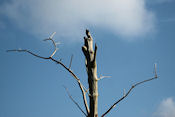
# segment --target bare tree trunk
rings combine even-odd
[[[79,105],[72,97],[68,92],[68,94],[70,98],[76,105],[86,117],[98,117],[98,80],[103,79],[105,76],[98,78],[97,75],[97,70],[96,57],[97,47],[95,43],[95,50],[93,50],[93,40],[88,30],[86,30],[86,33],[87,37],[84,37],[84,45],[82,48],[82,50],[85,56],[85,61],[86,69],[88,77],[89,91],[89,100],[90,106],[88,106],[86,96],[86,89],[82,84],[80,81],[80,80],[73,72],[70,68],[71,67],[72,59],[71,57],[71,59],[69,67],[66,67],[65,64],[62,63],[61,60],[57,60],[53,58],[57,50],[57,47],[55,41],[51,38],[54,36],[55,32],[47,39],[45,39],[45,41],[49,40],[52,41],[53,44],[55,48],[54,52],[48,57],[44,57],[36,54],[28,50],[23,49],[19,49],[7,50],[7,52],[25,52],[30,54],[36,57],[47,60],[50,60],[58,64],[59,64],[71,74],[77,82],[80,89],[81,90],[85,108],[86,110],[86,112],[84,112],[82,108]],[[156,68],[156,63],[155,65],[155,72],[154,70],[155,75],[154,77],[138,82],[131,86],[131,87],[125,95],[125,93],[124,91],[124,95],[118,100],[113,104],[112,104],[108,110],[101,115],[101,117],[103,117],[107,115],[116,105],[128,96],[133,89],[137,86],[146,82],[151,81],[158,78]]]
[[[98,117],[98,81],[97,72],[96,55],[97,47],[95,44],[95,50],[93,50],[93,40],[88,30],[86,30],[86,33],[87,37],[84,37],[84,47],[83,45],[82,50],[85,56],[85,63],[88,77],[89,91],[89,98],[90,108],[90,112],[88,113],[88,117]]]

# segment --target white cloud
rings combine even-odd
[[[118,35],[129,38],[134,37],[141,36],[151,32],[154,30],[154,14],[146,8],[145,0],[10,0],[12,1],[0,6],[1,13],[5,14],[9,18],[16,23],[18,27],[22,29],[35,35],[42,34],[55,31],[61,36],[71,36],[76,37],[80,35],[80,33],[84,33],[84,29],[90,27],[103,28],[110,31],[115,34]]]
[[[175,117],[175,103],[173,99],[172,98],[168,98],[164,100],[163,100],[159,106],[157,110],[154,114],[153,117]]]

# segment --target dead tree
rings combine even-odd
[[[98,81],[101,79],[105,78],[107,76],[103,76],[99,78],[97,76],[97,67],[96,60],[97,46],[95,43],[95,49],[93,49],[93,39],[88,30],[86,30],[86,37],[84,37],[84,45],[82,46],[82,50],[84,54],[85,58],[85,64],[88,78],[88,82],[89,88],[85,88],[81,82],[80,83],[80,78],[77,77],[74,72],[70,69],[71,67],[72,61],[72,57],[68,68],[65,64],[63,64],[61,60],[57,60],[53,58],[53,57],[57,51],[57,44],[53,39],[54,33],[47,39],[43,40],[45,41],[49,40],[52,41],[53,45],[54,45],[55,49],[52,54],[48,57],[44,57],[36,54],[28,50],[23,49],[19,49],[7,50],[7,52],[25,52],[30,54],[36,57],[43,59],[50,60],[60,65],[72,75],[75,80],[76,80],[81,91],[82,96],[84,105],[85,107],[85,111],[80,107],[78,103],[74,100],[66,88],[67,93],[70,98],[80,110],[86,117],[98,117]],[[155,76],[146,80],[139,82],[138,82],[131,86],[131,88],[126,93],[124,92],[123,96],[118,100],[111,105],[108,110],[101,115],[101,117],[103,117],[107,115],[119,102],[126,98],[135,87],[146,82],[153,80],[158,78],[156,70],[156,63],[155,66]],[[89,98],[89,104],[88,106],[87,99],[87,95]]]

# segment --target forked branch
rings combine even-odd
[[[119,102],[126,98],[135,87],[146,82],[159,78],[158,77],[156,72],[155,75],[153,78],[150,78],[146,80],[139,82],[133,85],[132,86],[125,95],[125,90],[124,93],[123,97],[122,97],[113,104],[101,117],[103,117],[111,111]]]
[[[54,56],[56,52],[58,49],[56,44],[54,40],[52,39],[53,37],[56,33],[55,31],[49,38],[43,40],[45,41],[49,40],[52,41],[53,44],[55,49],[54,50],[54,51],[51,55],[50,57]]]
[[[80,106],[73,98],[66,87],[64,86],[63,86],[65,89],[69,97],[78,108],[78,110],[79,108],[81,112],[87,117],[87,115]]]
[[[49,40],[51,40],[55,48],[54,52],[50,55],[52,56],[46,57],[44,57],[36,54],[28,50],[24,49],[19,49],[7,50],[7,52],[25,52],[30,54],[34,56],[42,59],[51,60],[56,63],[59,64],[64,68],[74,77],[78,84],[82,94],[83,98],[83,100],[87,115],[89,112],[89,108],[87,102],[86,95],[86,91],[85,93],[86,88],[84,87],[80,81],[80,79],[74,74],[72,70],[64,65],[61,61],[62,60],[57,60],[53,58],[52,58],[55,54],[58,49],[57,48],[55,41],[52,39],[55,33],[53,33],[49,38],[44,40],[44,41]]]

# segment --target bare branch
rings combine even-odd
[[[69,66],[69,70],[71,68],[72,60],[73,60],[73,56],[72,54]]]
[[[56,60],[51,57],[56,53],[57,49],[56,48],[56,44],[52,38],[54,34],[52,34],[52,36],[47,39],[44,40],[46,41],[47,40],[51,40],[52,41],[55,48],[54,52],[50,55],[52,56],[47,57],[43,57],[31,52],[32,51],[26,50],[17,49],[19,50],[16,49],[12,50],[7,50],[7,52],[26,52],[36,57],[44,59],[51,60],[56,63],[59,64],[64,68],[74,77],[78,84],[82,94],[83,98],[84,105],[86,109],[87,115],[89,113],[89,109],[86,97],[86,91],[85,93],[86,88],[84,87],[80,81],[80,80],[72,71],[72,70],[65,66],[61,61],[62,60]]]
[[[131,91],[137,86],[144,83],[158,78],[159,77],[155,77],[148,79],[137,83],[133,85],[132,86],[127,93],[122,96],[124,97],[122,97],[111,106],[101,117],[103,117],[111,111],[118,103],[128,96]]]
[[[65,89],[69,97],[80,110],[83,114],[87,117],[87,115],[79,105],[73,98],[66,87],[64,86],[63,86]]]
[[[33,53],[27,50],[7,50],[7,52],[26,52],[30,54],[36,56],[34,57],[38,57],[44,59],[48,59],[53,61],[57,63],[58,64],[59,64],[69,72],[76,80],[79,86],[83,96],[83,99],[84,103],[87,113],[89,113],[89,108],[87,102],[86,96],[86,92],[84,90],[85,88],[80,81],[80,79],[71,71],[73,70],[71,70],[64,65],[61,61],[56,60],[51,57],[43,57]]]
[[[99,76],[101,77],[97,79],[100,80],[106,78],[111,78],[111,76]]]
[[[31,52],[32,51],[27,50],[23,49],[25,50],[18,49],[20,50],[14,49],[12,50],[7,50],[7,52],[26,52],[36,57],[38,57],[44,59],[51,59],[48,57],[43,57]]]
[[[126,94],[125,88],[123,91],[123,96],[127,95]]]
[[[54,56],[57,50],[58,50],[57,45],[53,39],[52,40],[53,36],[57,33],[55,31],[48,39],[44,39],[44,41],[51,40],[55,48],[54,52],[52,53],[50,57]]]
[[[57,32],[53,32],[51,36],[48,38],[52,39],[53,37],[56,33]]]
[[[159,77],[157,75],[157,69],[156,71],[157,67],[156,69],[157,65],[155,62],[154,67],[155,78]]]

